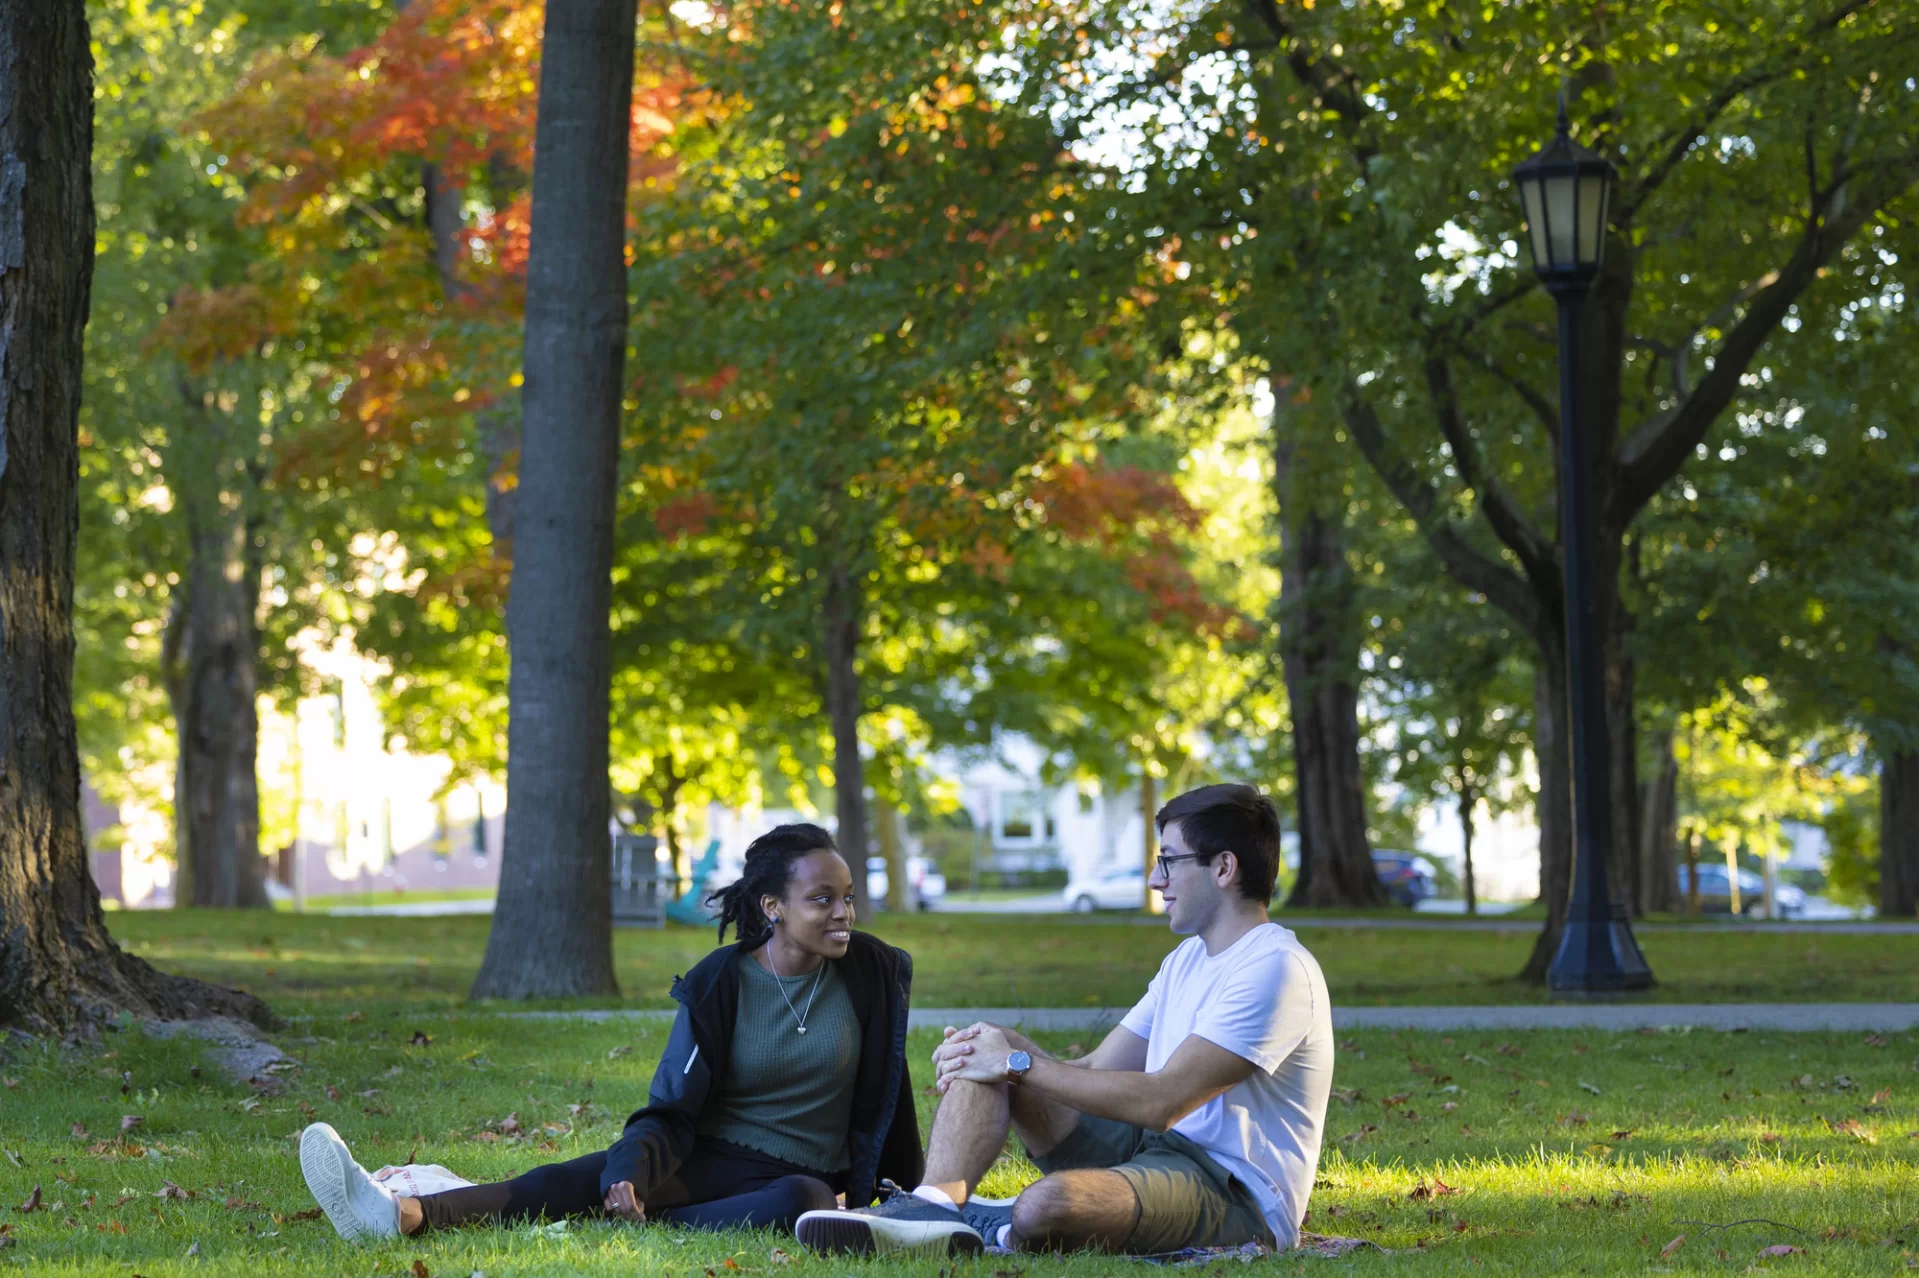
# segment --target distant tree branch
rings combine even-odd
[[[1460,410],[1450,364],[1444,355],[1435,353],[1425,360],[1424,373],[1442,434],[1449,448],[1461,479],[1474,493],[1493,532],[1518,556],[1530,579],[1537,581],[1553,573],[1554,549],[1523,512],[1514,496],[1492,475],[1480,459],[1477,441],[1472,437]]]
[[[1853,14],[1877,4],[1880,0],[1845,0],[1829,12],[1812,20],[1800,31],[1769,46],[1793,51],[1789,55],[1751,68],[1733,78],[1712,94],[1696,113],[1657,139],[1650,149],[1664,153],[1631,189],[1612,219],[1615,226],[1623,228],[1631,224],[1638,211],[1693,148],[1704,131],[1740,97],[1768,83],[1788,76],[1801,67],[1816,37],[1828,33]]]
[[[1737,395],[1741,377],[1793,305],[1837,252],[1890,202],[1919,182],[1919,150],[1871,166],[1837,174],[1816,203],[1823,213],[1807,225],[1789,261],[1753,287],[1743,316],[1714,353],[1713,367],[1674,410],[1637,428],[1626,440],[1621,455],[1620,515],[1629,517],[1647,503],[1703,441],[1714,422]],[[1855,177],[1870,170],[1877,179],[1850,190]]]
[[[1541,392],[1514,373],[1488,351],[1461,344],[1454,344],[1461,354],[1477,363],[1482,369],[1512,389],[1529,408],[1550,439],[1557,445],[1559,421],[1557,406]]]
[[[1439,494],[1392,446],[1374,407],[1357,386],[1349,380],[1341,389],[1341,413],[1346,426],[1365,457],[1396,498],[1415,519],[1425,539],[1450,574],[1465,587],[1485,596],[1536,638],[1541,634],[1542,619],[1533,585],[1525,577],[1468,543],[1441,508]]]
[[[1275,45],[1283,49],[1286,61],[1295,78],[1315,94],[1320,104],[1333,110],[1344,126],[1357,163],[1362,173],[1380,148],[1366,133],[1375,111],[1364,99],[1360,77],[1351,69],[1314,53],[1279,0],[1245,0],[1248,11],[1273,35]]]

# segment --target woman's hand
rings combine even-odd
[[[621,1181],[611,1186],[604,1200],[605,1211],[616,1218],[634,1224],[644,1224],[646,1219],[644,1205],[637,1197],[632,1182]]]

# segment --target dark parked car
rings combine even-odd
[[[1701,913],[1731,913],[1731,894],[1727,868],[1722,864],[1700,864],[1699,869],[1699,900]],[[1758,873],[1742,867],[1739,871],[1740,905],[1742,914],[1756,916],[1762,911],[1764,900],[1764,879]],[[1796,886],[1780,883],[1775,886],[1774,903],[1779,917],[1789,919],[1802,915],[1805,907],[1805,892]],[[1677,868],[1677,887],[1683,909],[1688,889],[1688,866],[1682,865]]]
[[[1433,867],[1426,859],[1411,853],[1376,849],[1372,854],[1376,873],[1396,904],[1409,908],[1435,895],[1436,889]]]

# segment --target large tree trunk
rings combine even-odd
[[[1670,726],[1656,734],[1653,775],[1644,782],[1640,812],[1640,908],[1642,912],[1672,912],[1679,908],[1677,877],[1677,763]]]
[[[72,708],[72,595],[77,514],[78,410],[94,241],[90,172],[92,80],[87,23],[81,0],[0,4],[0,335],[0,1025],[40,1033],[84,1031],[124,1011],[143,1017],[239,1016],[270,1025],[271,1012],[253,997],[163,973],[120,951],[107,932],[81,824],[79,759]]]
[[[179,742],[175,785],[176,905],[198,907],[263,907],[268,904],[259,841],[257,674],[257,578],[249,572],[244,519],[215,502],[189,516],[189,563],[165,638],[163,664]]]
[[[1292,718],[1299,838],[1299,870],[1287,906],[1384,906],[1390,899],[1374,868],[1366,833],[1364,790],[1359,758],[1357,712],[1358,619],[1353,612],[1354,587],[1344,545],[1344,493],[1325,471],[1330,461],[1304,438],[1309,420],[1292,404],[1288,386],[1276,380],[1272,430],[1281,549],[1280,648]]]
[[[1535,670],[1534,747],[1541,780],[1536,812],[1540,833],[1540,900],[1545,906],[1547,918],[1521,975],[1522,980],[1542,984],[1560,943],[1568,908],[1572,867],[1572,800],[1570,739],[1567,722],[1568,700],[1563,650],[1557,660],[1543,655]]]
[[[610,583],[627,320],[624,244],[636,0],[550,0],[545,19],[525,313],[521,447],[513,549],[514,573],[507,618],[511,667],[507,814],[499,902],[473,996],[520,998],[616,994],[611,942],[608,759]]]
[[[1885,755],[1881,774],[1880,865],[1880,917],[1890,919],[1912,919],[1919,910],[1919,752],[1893,750]]]
[[[833,742],[838,847],[852,872],[856,913],[861,917],[871,917],[873,910],[866,879],[867,839],[864,766],[860,751],[858,730],[863,706],[857,667],[864,611],[862,594],[850,571],[837,562],[828,571],[822,611],[823,651],[826,668],[826,702]]]

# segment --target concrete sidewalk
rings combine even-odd
[[[1338,1030],[1379,1029],[1441,1032],[1483,1030],[1581,1030],[1628,1032],[1643,1029],[1763,1030],[1786,1032],[1900,1032],[1919,1028],[1919,1003],[1802,1004],[1690,1004],[1602,1003],[1439,1007],[1334,1007],[1333,1023]],[[962,1026],[981,1020],[1039,1030],[1098,1033],[1117,1025],[1128,1008],[990,1008],[913,1008],[908,1015],[912,1028]],[[512,1012],[504,1015],[521,1019],[634,1020],[667,1021],[675,1013],[665,1010],[601,1010]]]

